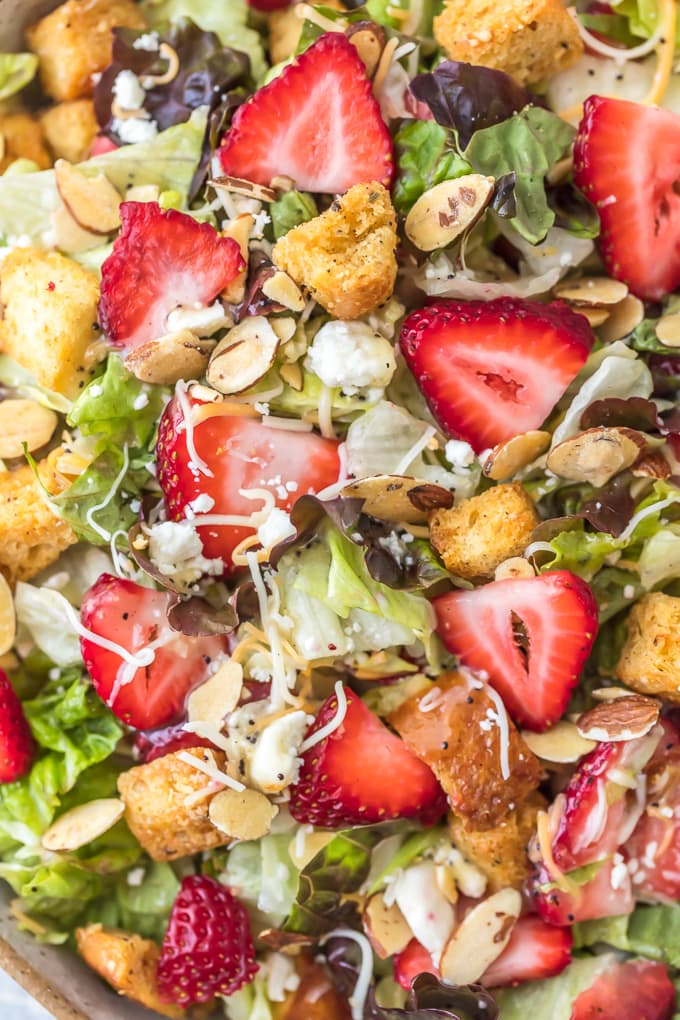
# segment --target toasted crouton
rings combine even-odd
[[[15,470],[0,472],[0,570],[10,582],[29,580],[56,560],[63,551],[77,540],[70,526],[56,515],[46,502],[31,467],[25,465]],[[55,462],[63,451],[59,448],[38,464],[38,473],[43,484],[50,493],[55,494],[64,488],[64,481],[54,468]]]
[[[30,48],[39,58],[40,77],[45,92],[57,101],[76,99],[92,95],[94,88],[93,76],[106,68],[111,61],[112,36],[111,32],[114,27],[144,28],[146,24],[139,6],[131,0],[68,0],[49,14],[27,29],[26,34]]]
[[[434,36],[449,58],[504,71],[523,84],[533,84],[554,75],[570,66],[582,55],[584,47],[575,20],[569,15],[562,0],[445,0],[444,10],[434,21]]]
[[[494,892],[506,887],[522,888],[529,874],[529,861],[527,855],[528,844],[536,829],[536,819],[538,811],[546,807],[545,798],[536,790],[524,800],[493,829],[480,830],[468,825],[463,819],[455,815],[450,816],[450,831],[452,840],[468,859],[480,869],[487,878],[489,891]]]
[[[303,952],[293,960],[299,981],[297,988],[286,995],[284,1002],[273,1004],[273,1013],[275,1020],[350,1020],[351,1012],[348,1002],[336,986],[324,965],[307,952]]]
[[[4,314],[2,337],[4,352],[31,372],[40,384],[73,399],[88,381],[90,372],[87,366],[86,349],[100,334],[97,318],[99,283],[97,276],[64,255],[30,248],[17,248],[9,254],[0,267],[0,283]]]
[[[157,944],[136,934],[132,934],[113,928],[106,928],[99,924],[92,924],[75,930],[78,951],[88,965],[121,994],[165,1016],[179,1020],[187,1015],[179,1006],[163,1002],[159,997],[157,983],[157,972],[160,950]]]
[[[214,827],[209,818],[210,793],[193,803],[192,796],[209,785],[209,778],[193,766],[181,760],[177,751],[128,770],[119,777],[118,788],[126,807],[125,817],[129,827],[144,848],[155,861],[167,861],[226,844],[233,838]],[[223,753],[199,747],[190,749],[190,753],[200,758],[213,768],[224,769],[225,759]]]
[[[441,556],[448,570],[457,576],[471,580],[492,577],[497,566],[511,557],[519,556],[528,545],[532,531],[540,521],[534,503],[519,483],[496,486],[449,509],[437,511],[430,520],[430,534],[432,545]]]
[[[72,163],[78,163],[87,159],[98,130],[92,99],[79,99],[55,105],[41,114],[40,121],[48,144],[55,158],[62,158]]]
[[[671,701],[680,702],[680,597],[669,596],[660,592],[645,594],[632,608],[627,619],[627,638],[615,670],[615,676],[631,688],[644,694],[660,696]]]
[[[452,811],[464,817],[470,826],[482,830],[497,827],[537,787],[541,777],[541,766],[507,716],[507,739],[504,744],[503,729],[495,722],[490,725],[489,713],[497,714],[497,704],[488,693],[488,687],[455,672],[441,675],[425,694],[416,695],[388,716],[388,720],[412,751],[432,769],[448,796]],[[507,753],[509,775],[505,779],[502,770],[502,757]],[[428,701],[421,710],[424,697]]]
[[[4,140],[4,152],[0,162],[0,174],[4,172],[15,160],[21,158],[30,160],[37,164],[40,169],[45,169],[51,166],[50,156],[44,143],[43,132],[40,122],[25,112],[0,116],[0,134]]]
[[[277,242],[273,252],[273,262],[285,271],[331,314],[341,319],[355,319],[385,302],[393,292],[397,270],[395,251],[397,243],[396,216],[388,191],[379,183],[355,185],[321,215],[291,230]]]

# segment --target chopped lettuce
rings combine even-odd
[[[18,622],[28,630],[35,644],[52,662],[61,667],[77,665],[82,661],[79,637],[69,618],[69,603],[61,593],[49,587],[43,587],[19,581],[15,593],[15,609]]]
[[[110,354],[107,360],[104,373],[92,381],[83,391],[71,408],[67,421],[70,426],[78,427],[83,435],[98,437],[100,445],[104,448],[111,444],[120,447],[126,442],[136,447],[142,447],[147,442],[153,433],[164,404],[164,392],[162,388],[143,383],[125,369],[122,357],[117,354]]]
[[[269,205],[269,213],[271,217],[274,236],[276,241],[293,228],[318,216],[318,209],[312,196],[307,193],[292,190],[287,192]]]
[[[629,915],[603,918],[598,920],[582,922],[574,926],[575,948],[588,948],[602,944],[624,951],[662,962],[675,968],[680,968],[680,904],[668,905],[640,905]]]
[[[661,5],[659,0],[611,0],[611,6],[615,12],[627,18],[629,29],[632,35],[645,39],[650,38],[657,28]],[[680,46],[680,21],[676,25],[675,41],[677,50]]]
[[[434,121],[415,121],[407,121],[395,137],[397,171],[394,192],[394,203],[399,212],[406,214],[421,195],[429,188],[444,181],[459,177],[471,172],[471,166],[455,151],[452,134]]]
[[[303,369],[302,389],[296,390],[286,384],[281,394],[272,398],[268,402],[271,410],[276,413],[281,412],[299,417],[306,415],[313,415],[318,410],[323,388],[321,381],[313,372]],[[338,386],[331,391],[331,416],[334,421],[350,421],[371,406],[370,402],[361,394],[346,396]],[[266,376],[257,387],[265,392],[268,385]],[[379,399],[379,390],[378,395],[375,399]]]
[[[504,1020],[527,1020],[527,1016],[540,1020],[570,1020],[573,1002],[577,996],[591,986],[597,976],[616,963],[616,958],[612,953],[599,956],[593,956],[576,959],[558,976],[547,980],[530,982],[515,989],[506,989],[495,991],[494,995],[500,1007],[500,1017]]]
[[[258,841],[239,843],[228,852],[225,865],[220,877],[242,899],[252,907],[266,913],[269,924],[276,926],[288,915],[295,901],[299,872],[289,855],[290,833],[269,834]]]
[[[38,58],[34,53],[6,53],[0,54],[0,101],[7,99],[23,89],[35,76],[38,66]]]
[[[39,384],[32,373],[5,354],[0,354],[0,383],[8,388],[18,390],[20,394],[35,400],[42,405],[61,413],[67,413],[73,404],[68,398],[54,391],[47,389]]]
[[[265,975],[257,974],[254,980],[224,1000],[225,1013],[228,1020],[273,1020],[274,1015],[272,1011],[272,1007],[267,992],[267,979]]]
[[[124,929],[158,941],[162,940],[173,903],[180,888],[180,881],[171,866],[167,863],[153,862],[147,867],[140,868],[139,882],[134,874],[121,876],[116,884],[115,897],[118,914],[117,923]]]

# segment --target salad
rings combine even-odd
[[[673,1020],[680,966],[680,24],[674,0],[598,0],[568,10],[560,0],[344,0],[322,6],[278,0],[67,0],[26,30],[26,51],[0,57],[0,878],[11,886],[15,923],[44,943],[70,946],[117,992],[168,1018],[222,1016],[236,1020]]]

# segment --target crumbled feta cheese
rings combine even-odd
[[[129,111],[140,110],[143,106],[146,95],[146,91],[142,86],[136,74],[132,71],[127,69],[119,72],[113,83],[112,91],[115,99],[121,108]]]
[[[159,50],[160,44],[160,40],[157,32],[145,33],[133,42],[133,48],[139,50],[143,50],[151,52]]]
[[[620,853],[615,853],[613,857],[613,865],[610,877],[610,882],[612,890],[618,890],[628,878],[628,869],[625,861],[623,857]]]
[[[445,458],[454,470],[464,470],[470,467],[474,463],[475,457],[475,453],[471,446],[467,442],[460,440],[450,440],[446,443],[444,451]]]
[[[222,559],[207,559],[203,554],[203,546],[200,538],[194,527],[188,522],[176,522],[166,521],[154,525],[148,530],[149,546],[149,557],[162,574],[175,578],[180,584],[189,584],[195,582],[203,575],[218,576],[224,572],[224,565]]]
[[[635,595],[635,588],[633,585],[629,584],[624,586],[623,590],[623,594],[625,599],[633,599]]]
[[[455,914],[453,908],[441,892],[436,877],[435,864],[431,861],[423,861],[404,870],[394,882],[391,891],[395,901],[402,913],[415,937],[434,957],[439,958],[455,927]]]
[[[253,238],[260,238],[263,236],[265,227],[271,223],[271,216],[264,210],[262,210],[255,215],[252,233]]]
[[[89,388],[89,395],[95,398],[100,396],[103,392],[103,387],[98,384],[92,384]]]
[[[276,719],[263,729],[255,746],[250,763],[250,781],[264,793],[278,793],[297,780],[300,765],[299,750],[312,719],[303,710],[296,710]]]
[[[208,513],[215,505],[215,501],[208,493],[201,493],[193,500],[188,503],[187,508],[194,514],[199,514]]]
[[[200,337],[209,337],[219,329],[226,328],[232,324],[221,303],[217,301],[208,307],[198,304],[191,306],[180,306],[169,313],[166,322],[168,332],[176,332],[186,328]]]
[[[404,538],[395,532],[391,532],[389,535],[378,538],[379,545],[389,553],[400,566],[409,565],[408,561],[413,559],[410,555],[406,544]]]
[[[296,531],[290,520],[290,516],[280,508],[274,507],[267,518],[259,527],[257,532],[259,541],[265,549],[295,535]]]
[[[434,859],[435,863],[444,865],[450,869],[458,888],[464,895],[474,899],[480,898],[486,890],[487,882],[485,875],[473,864],[465,858],[458,848],[451,845],[442,845],[435,853]]]
[[[145,392],[141,392],[135,399],[133,402],[133,410],[140,410],[144,408],[149,404],[149,400],[148,396]]]
[[[127,884],[132,887],[139,887],[144,880],[146,873],[145,867],[137,867],[128,872],[127,877]]]
[[[124,119],[114,118],[112,122],[112,129],[124,144],[135,144],[152,140],[158,133],[158,127],[156,123],[153,119],[132,118]]]
[[[267,954],[260,967],[260,974],[267,980],[267,996],[270,1002],[285,1002],[287,992],[294,992],[300,986],[300,978],[296,971],[294,961],[283,953],[276,952]]]
[[[389,384],[397,367],[392,345],[365,323],[359,322],[332,321],[322,326],[317,333],[307,354],[305,366],[319,377],[324,384],[332,388],[341,387],[346,394],[351,395],[366,387],[383,388]]]

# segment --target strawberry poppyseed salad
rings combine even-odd
[[[675,0],[595,0],[568,9],[561,0],[332,0],[326,5],[262,0],[65,0],[25,27],[24,51],[0,55],[0,876],[17,929],[78,955],[117,993],[166,1018],[254,1020],[679,1020],[680,982],[680,21]]]

